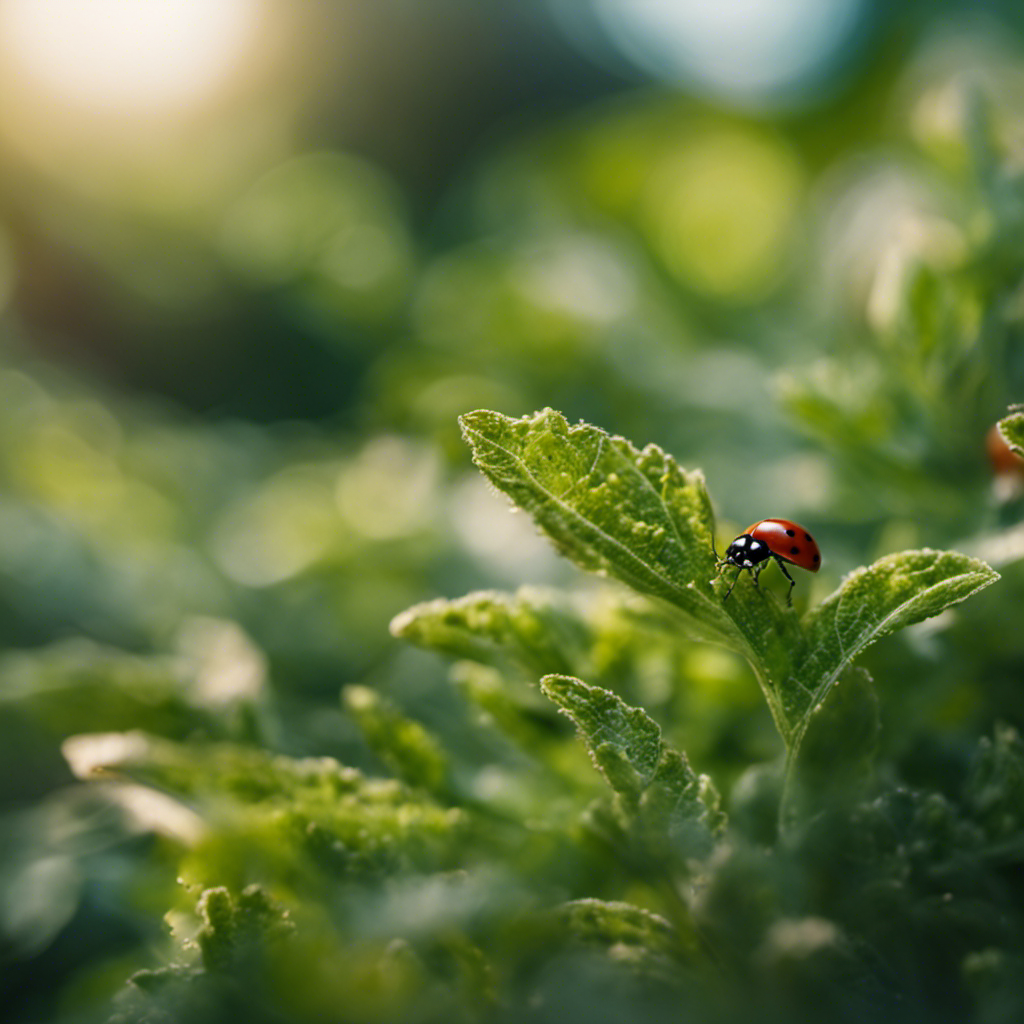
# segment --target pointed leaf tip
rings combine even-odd
[[[584,569],[612,576],[645,595],[665,599],[685,612],[721,630],[722,613],[707,583],[714,571],[711,507],[701,472],[684,470],[656,444],[639,451],[628,441],[583,423],[571,427],[562,415],[549,408],[517,420],[485,409],[465,414],[459,421],[475,462],[489,480],[530,515],[563,554]]]

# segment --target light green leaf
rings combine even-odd
[[[566,676],[548,676],[541,680],[542,691],[576,724],[596,766],[622,800],[624,805],[646,832],[657,833],[677,842],[690,853],[703,855],[710,850],[712,832],[718,830],[725,821],[717,807],[717,795],[708,778],[694,773],[685,756],[664,744],[659,726],[642,709],[631,707],[609,691]]]
[[[367,686],[350,685],[344,689],[342,696],[345,707],[356,721],[370,747],[396,777],[413,787],[437,793],[444,789],[448,772],[447,758],[437,741],[421,724],[405,716],[389,701]]]
[[[695,953],[696,944],[689,935],[686,941],[668,921],[646,909],[624,902],[587,898],[569,902],[556,909],[556,915],[576,940],[588,948],[611,956],[616,967],[660,978],[670,983],[680,981],[680,963]]]
[[[586,942],[591,942],[608,947],[619,944],[674,953],[678,951],[678,939],[674,929],[668,921],[646,909],[623,902],[586,898],[568,902],[559,907],[557,912],[577,937]]]
[[[788,742],[792,758],[811,718],[843,671],[868,645],[900,629],[932,617],[997,580],[1000,576],[985,563],[962,554],[925,549],[889,555],[848,575],[838,589],[804,618],[807,640],[804,657],[794,660],[791,673],[783,685],[783,705],[790,732]]]
[[[723,643],[743,654],[751,662],[782,736],[789,736],[780,681],[788,675],[792,658],[802,650],[802,636],[795,611],[753,587],[747,578],[739,581],[727,603],[724,599],[732,574],[717,575],[712,541],[713,515],[701,472],[682,470],[671,457],[652,444],[640,452],[627,441],[585,424],[570,428],[563,416],[549,409],[517,420],[485,410],[468,414],[460,420],[476,462],[489,479],[532,516],[560,550],[580,566],[615,577],[642,594],[665,601],[679,614],[681,627],[692,637]]]
[[[533,680],[544,674],[573,672],[573,655],[579,657],[592,640],[589,629],[580,617],[552,594],[537,588],[522,588],[514,595],[493,591],[476,592],[455,600],[439,599],[414,606],[395,617],[390,626],[392,634],[423,647],[457,658],[468,659],[507,670],[511,668]]]
[[[563,554],[584,569],[615,577],[645,595],[661,598],[719,631],[730,626],[707,586],[716,569],[712,546],[712,512],[701,472],[682,470],[674,460],[654,444],[639,452],[626,440],[585,424],[571,427],[559,413],[549,409],[517,420],[483,409],[463,416],[459,421],[476,463],[493,483],[532,516]]]
[[[642,709],[630,707],[610,691],[589,685],[568,676],[548,675],[541,680],[541,689],[577,725],[596,766],[616,792],[634,802],[653,780],[660,764],[664,746],[660,728]]]
[[[1020,455],[1024,458],[1024,411],[1017,411],[999,421],[998,426],[1000,432],[1008,444]]]
[[[297,871],[309,871],[313,866],[346,877],[415,865],[419,869],[433,869],[439,862],[451,863],[452,852],[458,845],[466,818],[462,811],[444,805],[394,779],[372,778],[329,757],[295,759],[260,748],[224,743],[175,743],[136,732],[77,738],[80,742],[92,741],[95,766],[172,796],[192,809],[217,836],[216,842],[236,846],[240,877],[245,875],[245,850],[262,849]]]
[[[284,909],[277,906],[260,885],[251,884],[234,899],[226,887],[210,888],[202,893],[197,910],[204,923],[196,937],[204,967],[210,972],[226,972],[246,967],[258,968],[263,955],[274,952],[274,946],[294,936],[295,927]]]

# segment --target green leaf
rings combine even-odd
[[[1007,843],[1019,850],[1024,842],[1024,742],[1016,729],[1008,724],[997,724],[992,738],[984,737],[980,742],[966,787],[965,801],[973,816],[984,828],[988,839],[995,843]]]
[[[547,409],[519,420],[481,409],[460,417],[463,433],[473,452],[474,460],[487,477],[535,520],[562,553],[580,567],[619,579],[643,594],[661,598],[719,631],[730,627],[707,586],[716,569],[712,545],[712,512],[701,472],[687,472],[654,444],[639,452],[628,441],[583,423],[571,428],[560,413]]]
[[[571,677],[550,675],[541,680],[541,689],[577,726],[596,766],[616,792],[632,801],[636,801],[653,780],[660,764],[664,747],[659,726],[642,709],[630,707],[610,691],[589,685]]]
[[[279,908],[258,884],[247,886],[235,899],[224,886],[204,890],[198,904],[198,912],[204,923],[196,936],[204,967],[209,971],[224,972],[246,967],[257,968],[265,951],[273,952],[273,945],[292,937],[294,926],[283,909]]]
[[[343,700],[346,708],[355,719],[371,748],[395,776],[409,785],[435,793],[444,789],[448,771],[447,758],[435,739],[423,726],[400,713],[390,702],[368,687],[352,685],[343,690]]]
[[[228,851],[210,864],[214,875],[235,865],[239,876],[227,881],[244,888],[248,853],[257,848],[298,872],[320,871],[351,878],[415,866],[421,870],[449,863],[467,820],[461,809],[446,807],[395,779],[372,778],[329,757],[295,759],[263,749],[225,743],[175,743],[136,732],[76,738],[80,745],[90,743],[95,746],[94,764],[138,783],[165,792],[191,807],[204,823],[204,840]],[[202,885],[213,884],[203,857],[193,864]]]
[[[874,776],[874,762],[881,728],[879,702],[871,675],[864,668],[848,666],[811,714],[799,752],[797,767],[801,802],[808,811],[841,803],[849,803],[872,783]]]
[[[189,679],[170,658],[155,656],[144,657],[78,640],[24,652],[6,653],[0,661],[0,705],[17,704],[57,736],[65,737],[81,733],[121,731],[136,728],[177,740],[199,732],[207,736],[228,737],[233,723],[223,708],[204,707],[196,698]]]
[[[678,953],[678,938],[672,926],[668,921],[646,909],[623,902],[586,898],[567,902],[557,909],[558,915],[581,941],[607,947],[623,944],[670,954]]]
[[[647,831],[661,832],[692,854],[703,855],[710,851],[712,833],[720,828],[724,821],[717,807],[717,796],[708,778],[694,773],[684,755],[667,746],[662,739],[660,727],[642,709],[631,707],[609,691],[566,676],[546,676],[541,681],[542,691],[576,724],[596,766],[621,799],[625,807]]]
[[[701,473],[684,471],[655,445],[638,452],[629,442],[584,424],[570,428],[563,416],[549,409],[517,420],[482,410],[462,417],[463,432],[483,473],[518,505],[529,512],[564,554],[582,567],[619,579],[644,595],[669,603],[693,636],[727,644],[748,658],[761,686],[792,763],[811,718],[846,667],[866,646],[898,629],[937,614],[999,578],[987,564],[955,553],[923,551],[891,555],[849,575],[837,592],[801,621],[796,613],[746,578],[738,580],[728,602],[724,596],[733,583],[729,572],[715,576],[712,510]],[[631,756],[622,742],[590,744],[596,761],[619,792],[645,784],[652,767],[634,717]],[[609,704],[605,709],[609,721],[615,717]]]
[[[1000,578],[985,562],[957,553],[925,549],[889,555],[848,575],[838,589],[804,618],[807,640],[804,657],[794,660],[791,674],[784,683],[783,704],[789,731],[788,741],[792,757],[817,709],[847,666],[870,644],[903,628],[938,614]]]
[[[511,669],[533,681],[543,674],[572,672],[577,659],[592,641],[587,625],[553,593],[536,588],[523,587],[514,595],[493,591],[476,592],[455,600],[439,599],[414,606],[395,617],[390,626],[392,634],[423,647],[457,658],[472,660],[507,671]]]
[[[680,615],[681,624],[692,637],[723,643],[743,654],[751,663],[782,735],[788,735],[779,680],[786,677],[793,654],[802,648],[797,613],[754,588],[747,580],[739,581],[728,603],[722,599],[732,580],[717,575],[713,543],[713,516],[702,473],[684,470],[655,444],[639,451],[627,441],[585,424],[570,428],[563,416],[549,409],[517,420],[489,411],[477,411],[461,417],[463,432],[483,473],[518,505],[529,512],[562,553],[583,568],[614,577],[644,595],[665,601]]]
[[[1024,457],[1024,411],[1016,411],[998,422],[998,429],[1006,441],[1016,453]]]

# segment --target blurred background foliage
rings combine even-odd
[[[511,909],[596,895],[659,904],[578,832],[578,811],[600,786],[567,727],[529,686],[543,671],[577,671],[647,709],[723,792],[757,788],[745,770],[779,753],[749,670],[721,650],[677,644],[639,611],[570,570],[480,479],[458,437],[456,415],[481,406],[517,416],[548,405],[705,469],[724,539],[769,514],[796,518],[818,534],[826,567],[798,590],[823,597],[846,571],[898,547],[951,546],[988,559],[1005,577],[977,600],[876,649],[865,660],[881,689],[883,763],[891,778],[952,793],[979,736],[999,722],[1024,728],[1020,602],[1024,595],[1023,477],[1013,457],[986,455],[987,431],[1024,392],[1024,17],[1013,2],[896,4],[864,0],[650,4],[631,0],[431,0],[207,0],[0,1],[0,966],[7,1019],[95,1019],[135,969],[172,1018],[215,1019],[250,1003],[212,972],[253,979],[273,1020],[469,1020],[524,977],[582,1020],[600,1006],[585,959],[557,945],[554,926],[518,924]],[[470,655],[453,670],[389,637],[388,620],[416,601],[523,584],[571,590],[522,598],[558,649],[512,667]],[[266,964],[245,929],[302,937]],[[639,916],[629,930],[658,975],[656,926]],[[124,763],[124,775],[81,784],[93,764]]]

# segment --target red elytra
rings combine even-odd
[[[725,557],[718,562],[719,570],[730,564],[740,569],[723,598],[727,600],[743,570],[750,571],[755,587],[758,587],[758,576],[770,559],[774,559],[783,573],[790,582],[790,588],[787,594],[787,603],[791,603],[791,592],[795,582],[785,567],[787,562],[816,573],[821,565],[820,550],[810,533],[803,527],[793,521],[782,519],[764,519],[752,525],[732,542],[726,550]]]
[[[784,560],[812,572],[817,572],[820,568],[821,560],[819,547],[809,532],[803,527],[792,521],[784,519],[764,519],[747,528],[744,534],[764,542],[771,553]]]

